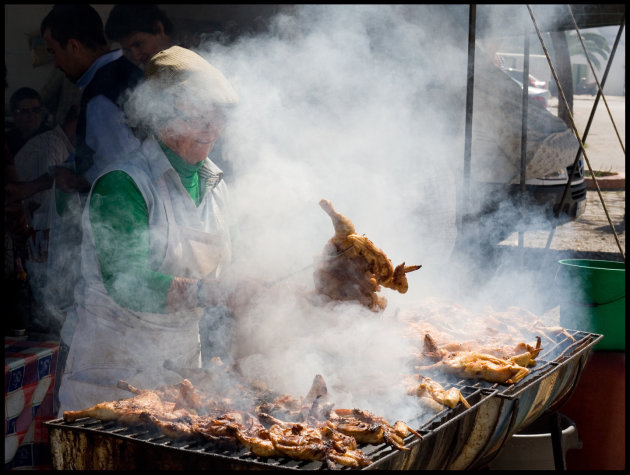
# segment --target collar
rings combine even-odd
[[[160,175],[165,172],[169,165],[181,176],[182,171],[190,173],[197,172],[201,181],[204,183],[207,189],[213,189],[223,180],[223,171],[213,162],[208,157],[199,163],[194,165],[189,164],[182,159],[154,136],[147,140],[147,146],[150,142],[158,147],[167,159],[161,166],[161,170],[158,174]]]
[[[194,174],[198,172],[201,167],[203,162],[192,164],[188,163],[181,158],[178,154],[168,147],[162,142],[158,140],[159,144],[172,166],[182,179],[187,180],[191,178]]]
[[[77,80],[76,85],[82,90],[84,90],[92,80],[97,71],[102,67],[118,59],[122,56],[122,49],[117,49],[103,55],[93,62],[89,69]]]
[[[213,162],[207,157],[202,163],[202,167],[198,171],[200,177],[206,184],[209,189],[213,189],[222,181],[223,177],[223,171]]]

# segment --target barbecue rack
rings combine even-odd
[[[372,464],[363,469],[423,470],[484,469],[497,455],[509,437],[537,419],[543,412],[553,410],[569,398],[576,386],[591,349],[603,336],[579,331],[567,330],[568,336],[558,338],[554,345],[547,345],[537,359],[538,363],[523,380],[509,386],[464,380],[449,384],[457,387],[470,404],[470,409],[460,405],[453,409],[447,408],[429,418],[406,421],[424,437],[409,436],[403,441],[409,450],[401,451],[384,444],[359,446]],[[49,432],[53,465],[54,469],[107,470],[153,469],[159,470],[220,469],[318,470],[327,468],[324,461],[299,461],[286,458],[261,458],[242,447],[222,446],[196,440],[175,440],[163,435],[155,428],[124,426],[114,421],[105,422],[90,418],[84,418],[71,423],[58,419],[43,423]]]
[[[58,469],[93,470],[149,469],[232,469],[317,470],[327,468],[324,461],[299,461],[286,458],[264,458],[256,456],[241,446],[218,446],[212,443],[195,440],[175,440],[165,436],[155,428],[141,426],[131,427],[122,425],[115,421],[102,421],[91,418],[85,418],[69,423],[59,419],[45,423],[50,433],[53,466]],[[385,444],[373,445],[360,445],[360,449],[372,463],[368,468],[400,468],[415,465],[419,462],[439,469],[445,468],[452,455],[465,440],[459,440],[455,435],[471,431],[475,413],[489,401],[496,391],[487,389],[466,387],[459,389],[472,407],[466,409],[461,405],[454,409],[445,409],[423,421],[418,420],[408,422],[413,427],[420,427],[419,433],[423,436],[422,441],[412,434],[404,439],[408,451],[400,451]]]
[[[509,437],[525,428],[545,413],[554,411],[567,401],[575,389],[592,348],[604,336],[580,331],[565,329],[566,335],[557,339],[553,345],[547,345],[538,356],[537,362],[528,375],[516,384],[505,386],[483,382],[476,383],[472,386],[497,390],[495,397],[497,420],[494,431],[487,436],[487,441],[468,466],[464,467],[459,464],[452,468],[480,469],[486,467],[497,455]]]

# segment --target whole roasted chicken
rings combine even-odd
[[[318,203],[332,220],[335,233],[325,246],[322,259],[314,273],[314,279],[316,290],[334,300],[350,301],[354,299],[374,311],[384,310],[387,304],[386,298],[377,294],[383,286],[405,294],[408,289],[407,273],[420,269],[420,265],[406,266],[404,262],[394,268],[390,260],[382,250],[377,247],[364,235],[357,234],[353,223],[345,216],[336,211],[329,200],[323,199]]]

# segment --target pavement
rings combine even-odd
[[[522,247],[532,249],[554,251],[565,256],[561,258],[581,258],[623,261],[622,250],[625,256],[625,194],[625,189],[620,190],[601,191],[601,195],[596,191],[587,191],[586,208],[583,214],[574,220],[560,225],[553,229],[530,231],[522,233]],[[519,233],[514,233],[498,245],[519,247]]]
[[[586,155],[591,168],[595,172],[602,172],[605,176],[586,177],[587,189],[596,191],[595,180],[602,191],[625,190],[625,96],[605,96],[599,100],[594,115],[593,110],[596,97],[588,95],[575,95],[573,105],[573,118],[577,129],[583,142]],[[557,115],[558,98],[551,98],[549,109],[553,114]],[[585,164],[585,172],[589,166]],[[592,114],[592,119],[589,125]]]

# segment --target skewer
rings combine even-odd
[[[297,270],[291,272],[283,276],[272,281],[268,282],[264,285],[268,288],[273,286],[281,282],[286,280],[294,275],[314,267],[315,263],[310,264]],[[349,247],[339,252],[335,255],[329,257],[325,257],[323,260],[331,261],[336,259],[340,257],[354,247],[349,245]]]

